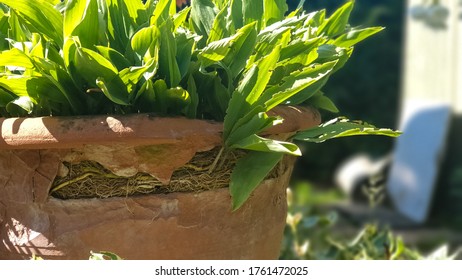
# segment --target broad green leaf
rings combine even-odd
[[[313,61],[309,58],[312,50],[319,46],[322,41],[322,38],[314,38],[309,40],[296,42],[283,47],[281,50],[280,61],[277,65],[281,65],[293,63],[300,63],[303,65],[307,65]]]
[[[224,7],[216,16],[213,23],[207,42],[208,45],[212,42],[217,41],[230,36],[230,30],[228,30],[226,18],[227,14],[227,7]]]
[[[14,48],[12,48],[12,49],[4,51],[0,53],[0,66],[10,66],[21,67],[29,69],[33,69],[34,65],[30,57],[23,52],[18,49]]]
[[[119,76],[123,83],[124,83],[129,94],[133,93],[140,80],[142,79],[144,74],[147,72],[154,72],[155,64],[155,59],[151,59],[148,63],[142,66],[138,66],[138,67],[133,66],[128,68],[126,68],[119,72]]]
[[[188,72],[191,62],[192,55],[195,48],[195,38],[184,32],[180,32],[176,34],[175,40],[177,47],[176,59],[180,73],[181,78],[185,77]]]
[[[129,14],[134,11],[129,10],[124,0],[106,0],[105,7],[107,15],[107,35],[110,45],[110,47],[115,49],[119,52],[125,54],[127,50],[127,46],[130,46],[130,39],[137,30],[139,29],[135,19]]]
[[[239,149],[243,149],[257,151],[266,152],[283,153],[296,156],[301,156],[301,152],[297,145],[289,142],[285,142],[271,139],[264,138],[256,135],[252,135],[239,141],[231,146],[230,148]]]
[[[263,0],[264,7],[263,18],[262,20],[263,24],[263,28],[276,22],[278,22],[284,19],[284,15],[287,11],[288,10],[288,6],[285,0]]]
[[[389,129],[377,128],[375,126],[365,123],[357,121],[350,121],[345,118],[336,118],[317,127],[309,129],[305,131],[298,132],[292,139],[298,140],[318,143],[323,142],[330,139],[349,136],[364,135],[382,135],[386,136],[395,137],[399,136],[401,132]]]
[[[258,152],[254,151],[239,159],[232,173],[230,183],[230,191],[232,198],[232,207],[234,211],[241,207],[250,196],[251,194],[277,164],[282,158],[283,154],[279,153],[274,153]]]
[[[67,3],[64,13],[64,39],[74,36],[78,36],[83,47],[92,49],[98,42],[99,35],[98,33],[99,29],[98,8],[97,0],[69,0]]]
[[[0,80],[0,86],[8,91],[13,93],[18,96],[26,96],[31,98],[31,100],[36,100],[45,99],[50,100],[64,104],[66,104],[67,100],[64,96],[54,85],[50,80],[45,77],[16,76],[10,76],[8,77],[2,77]]]
[[[238,37],[233,45],[233,46],[224,59],[224,63],[229,66],[233,78],[237,77],[243,70],[246,64],[248,59],[253,52],[256,42],[257,33],[256,29],[255,24],[252,23],[241,28],[238,32],[244,34]]]
[[[319,35],[325,34],[331,37],[334,37],[344,32],[347,26],[350,15],[354,5],[354,0],[351,0],[338,9],[319,27],[318,32]]]
[[[138,96],[136,98],[136,108],[142,113],[147,113],[154,112],[156,108],[155,101],[156,103],[156,99],[154,87],[152,80],[147,80],[138,92]]]
[[[283,84],[272,87],[265,91],[259,101],[261,105],[264,102],[266,109],[269,110],[291,98],[296,94],[306,89],[310,86],[315,86],[315,90],[306,92],[302,99],[305,100],[309,98],[319,90],[316,86],[317,82],[321,82],[324,77],[328,76],[335,66],[336,62],[329,62],[324,64],[311,67],[307,67],[290,76],[285,79]]]
[[[109,61],[113,62],[112,63],[119,71],[126,68],[130,67],[130,62],[120,53],[116,50],[109,47],[103,46],[96,46],[96,48],[101,55]]]
[[[196,118],[197,116],[197,112],[199,101],[199,97],[197,92],[197,88],[193,77],[191,76],[190,76],[187,82],[188,94],[189,92],[190,98],[190,102],[187,106],[185,110],[185,113],[186,117],[191,118]]]
[[[119,74],[117,68],[108,60],[98,53],[88,49],[77,46],[73,47],[68,47],[72,53],[70,55],[68,68],[71,72],[73,80],[83,87],[82,90],[89,92],[97,90],[101,90],[107,98],[117,104],[124,105],[129,105],[129,94],[126,86],[118,75]]]
[[[176,59],[177,47],[175,43],[175,39],[172,33],[173,24],[170,19],[168,20],[159,27],[162,36],[160,36],[161,40],[159,54],[159,66],[158,73],[161,79],[164,79],[170,87],[177,87],[181,79],[181,75],[178,64]]]
[[[227,20],[228,24],[228,28],[232,28],[232,29],[236,30],[244,26],[244,17],[243,13],[242,0],[230,0],[228,14]]]
[[[63,69],[62,66],[52,61],[40,58],[34,57],[34,64],[36,64],[38,69],[43,77],[47,78],[61,93],[66,99],[74,114],[84,114],[87,112],[87,108],[83,105],[85,101],[82,98],[81,92],[76,87],[73,81],[68,72]]]
[[[209,44],[199,53],[198,57],[201,63],[204,68],[209,66],[224,59],[229,52],[230,48],[234,41],[234,37],[228,37],[230,38],[225,38],[218,41],[214,41]]]
[[[58,10],[55,9],[53,5],[46,1],[42,0],[37,0],[33,1],[27,0],[0,0],[0,3],[5,4],[15,11],[15,12],[21,20],[21,23],[25,25],[31,31],[43,34],[57,43],[60,47],[63,45],[63,20],[61,15]]]
[[[206,67],[221,61],[223,61],[225,65],[229,65],[234,68],[229,68],[232,72],[234,77],[241,71],[244,66],[249,55],[252,53],[255,42],[255,22],[245,26],[238,30],[233,36],[212,42],[205,47],[199,54],[199,59],[202,63],[202,67]],[[243,49],[244,46],[248,49]]]
[[[102,91],[107,98],[113,102],[120,105],[129,105],[128,96],[127,91],[120,87],[121,82],[120,84],[117,80],[115,81],[116,77],[112,80],[107,81],[102,77],[98,77],[96,80],[96,84],[98,88]]]
[[[85,80],[89,86],[96,86],[96,78],[101,77],[107,81],[111,80],[118,75],[118,71],[116,67],[108,60],[98,53],[86,48],[77,47],[74,54],[74,61],[76,69]]]
[[[175,1],[171,0],[159,0],[156,4],[152,15],[150,20],[150,24],[160,26],[162,22],[163,22],[171,17],[169,16],[174,14],[170,13],[172,12],[172,7],[175,11],[176,10],[175,3]]]
[[[235,140],[241,139],[245,137],[237,138],[238,135],[243,135],[239,132],[241,131],[247,134],[251,129],[245,127],[249,127],[247,126],[253,127],[252,123],[255,122],[254,118],[259,118],[260,114],[265,113],[265,109],[262,105],[251,106],[246,103],[245,110],[240,111],[236,110],[239,114],[232,114],[236,119],[232,125],[225,122],[224,126],[224,130],[223,137],[226,143],[231,143]],[[279,122],[276,120],[272,123],[276,124]],[[235,99],[232,99],[230,103],[233,103]],[[248,133],[247,136],[248,136],[254,133]],[[230,138],[236,138],[231,140]]]
[[[257,41],[260,42],[268,41],[275,33],[281,33],[281,30],[284,31],[288,29],[292,29],[296,30],[302,27],[304,23],[312,14],[305,14],[298,17],[293,17],[287,18],[281,21],[273,23],[262,30],[258,33]]]
[[[46,53],[44,41],[40,35],[36,33],[33,33],[32,36],[32,47],[29,54],[32,57],[36,57],[45,58]]]
[[[331,99],[325,96],[320,92],[320,93],[312,97],[313,98],[308,99],[308,103],[312,106],[313,106],[319,109],[323,109],[334,113],[339,113],[339,111],[338,109],[332,101]]]
[[[334,73],[343,67],[348,60],[351,56],[353,52],[354,48],[352,47],[346,49],[344,48],[337,47],[334,45],[325,44],[318,47],[318,57],[315,62],[322,64],[328,62],[337,61],[332,73]]]
[[[184,89],[180,87],[171,88],[163,90],[158,90],[159,88],[157,86],[155,96],[156,94],[156,100],[157,104],[156,105],[160,107],[160,113],[167,114],[173,112],[180,112],[184,110],[191,102],[189,93]]]
[[[337,39],[333,40],[332,44],[333,44],[339,47],[348,48],[352,46],[381,31],[385,28],[382,27],[371,27],[373,28],[358,29],[354,29],[338,37]]]
[[[137,1],[131,0],[127,1],[123,1],[124,4],[128,14],[135,27],[138,27],[149,22],[149,19],[150,15],[148,15],[147,10],[141,1],[135,0]]]
[[[159,40],[160,38],[160,32],[158,28],[154,25],[147,27],[141,29],[135,33],[131,40],[131,47],[140,57],[145,59],[145,61],[154,57],[155,53],[156,46],[160,44]]]
[[[30,114],[33,112],[35,105],[34,107],[34,102],[27,96],[20,96],[7,104],[6,109],[11,115],[16,116],[25,116],[26,114]]]
[[[265,89],[273,71],[279,58],[281,48],[279,45],[274,47],[273,51],[268,55],[260,59],[256,64],[257,68],[256,74],[257,76],[256,81],[254,85],[249,92],[243,92],[244,95],[246,95],[246,100],[249,104],[253,104],[258,101],[261,95]]]
[[[285,27],[265,36],[260,38],[255,47],[255,52],[249,60],[247,65],[249,65],[260,59],[262,57],[267,55],[272,52],[275,46],[279,45],[283,47],[287,45],[290,39],[291,33],[291,28]]]
[[[230,147],[242,140],[252,135],[257,134],[263,130],[269,127],[277,124],[282,122],[282,120],[278,118],[272,117],[268,117],[266,113],[262,112],[264,108],[261,108],[261,112],[254,114],[252,118],[246,122],[241,124],[242,123],[237,122],[234,129],[231,133],[230,136],[225,139],[225,146]]]
[[[196,64],[191,64],[191,71],[193,71],[193,75],[196,88],[199,98],[198,115],[205,115],[209,116],[214,119],[219,120],[223,120],[225,111],[228,106],[228,104],[230,97],[230,93],[227,87],[223,85],[221,77],[217,71],[209,72],[195,71],[192,69],[199,69],[199,66]]]
[[[10,14],[8,18],[8,32],[7,37],[11,40],[13,40],[19,42],[23,42],[28,41],[31,36],[30,32],[21,24],[17,15],[15,11],[10,9],[9,14]]]
[[[206,43],[212,28],[215,17],[218,12],[215,6],[211,0],[191,0],[191,12],[190,17],[195,32],[199,35],[203,37],[200,42],[201,45]]]
[[[174,15],[173,19],[174,25],[174,29],[176,30],[181,26],[185,24],[186,20],[187,20],[191,10],[191,9],[190,5],[189,7],[185,8],[176,14]]]
[[[254,22],[257,22],[257,28],[259,31],[262,27],[262,24],[261,19],[263,18],[264,10],[264,0],[242,0],[243,22],[244,25]]]

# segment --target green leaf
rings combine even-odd
[[[159,86],[156,90],[156,100],[160,109],[162,113],[167,114],[171,112],[175,112],[175,113],[183,111],[191,102],[189,93],[184,89],[180,87],[171,88],[163,90],[158,90]]]
[[[74,61],[76,69],[85,80],[88,84],[88,86],[96,86],[96,79],[99,77],[103,77],[106,81],[111,80],[118,75],[118,71],[116,67],[108,60],[98,53],[86,48],[80,47],[76,47],[74,55]]]
[[[7,36],[8,38],[17,42],[24,42],[28,41],[31,36],[31,33],[21,24],[19,19],[18,16],[14,10],[10,10],[9,12],[10,16],[8,18],[8,25],[9,27]]]
[[[262,22],[263,22],[263,27],[265,27],[272,24],[276,22],[278,22],[284,19],[284,15],[287,11],[288,10],[288,6],[285,0],[265,0],[263,1],[264,5],[264,10]]]
[[[146,27],[141,29],[135,33],[131,40],[131,46],[133,50],[142,58],[144,58],[145,62],[150,59],[156,56],[155,52],[156,48],[160,43],[159,41],[160,37],[160,31],[156,26],[152,25],[153,26]]]
[[[301,156],[301,152],[297,145],[289,142],[285,142],[271,139],[264,138],[256,135],[252,135],[239,141],[231,146],[230,148],[239,149],[243,149],[257,151],[266,152],[283,153],[296,156]]]
[[[333,103],[331,99],[323,95],[322,92],[318,92],[320,93],[316,95],[309,99],[308,98],[308,103],[312,106],[313,106],[319,109],[323,109],[329,111],[333,113],[339,113],[339,111],[335,104]]]
[[[225,38],[218,41],[214,41],[209,44],[198,54],[198,58],[203,68],[207,67],[220,61],[224,59],[229,52],[230,48],[234,41],[234,37],[228,37],[230,38]]]
[[[170,20],[170,15],[174,15],[173,14],[176,9],[175,5],[175,1],[171,0],[159,0],[156,4],[152,16],[150,20],[150,24],[159,26],[165,21],[168,19]]]
[[[177,46],[176,59],[180,73],[181,78],[185,77],[188,72],[191,63],[192,57],[193,52],[195,48],[195,38],[189,35],[184,32],[180,32],[176,34],[175,41]]]
[[[229,147],[235,144],[241,140],[246,138],[254,134],[257,134],[266,128],[277,124],[282,122],[281,119],[273,117],[268,117],[266,113],[263,112],[265,108],[261,107],[257,109],[259,113],[252,112],[242,118],[237,122],[229,136],[225,140],[225,146]]]
[[[377,128],[375,126],[365,123],[357,121],[350,121],[345,118],[336,118],[317,127],[309,129],[305,131],[299,132],[295,135],[293,139],[298,140],[318,143],[323,142],[330,139],[349,136],[364,135],[382,135],[386,136],[395,137],[399,136],[401,132],[389,129]]]
[[[243,27],[236,32],[243,34],[236,39],[231,49],[226,56],[223,61],[229,68],[232,74],[233,78],[237,77],[243,70],[246,64],[248,59],[253,52],[256,42],[257,33],[256,29],[255,24],[252,23]]]
[[[148,63],[142,66],[134,66],[127,68],[126,68],[119,72],[118,76],[119,76],[122,81],[125,85],[128,92],[130,94],[134,92],[139,82],[143,77],[144,73],[150,72],[149,79],[153,74],[151,73],[154,73],[156,65],[155,64],[155,59],[151,59]]]
[[[264,0],[242,0],[243,22],[244,25],[249,24],[253,22],[257,22],[257,30],[260,30],[262,28],[262,24],[261,19],[263,18],[264,10]]]
[[[156,108],[156,96],[153,83],[152,80],[147,80],[138,92],[138,96],[136,98],[136,107],[139,111],[143,113],[147,113],[154,112]]]
[[[13,48],[14,49],[7,50],[0,53],[0,66],[9,66],[22,67],[28,69],[33,69],[34,65],[32,61],[29,56],[19,49]]]
[[[191,21],[195,32],[199,35],[204,36],[200,41],[201,45],[205,44],[211,31],[216,15],[218,12],[215,7],[215,6],[211,0],[191,0]]]
[[[187,106],[185,110],[185,115],[189,118],[196,118],[199,101],[199,97],[197,92],[197,88],[193,77],[191,76],[190,76],[187,83],[188,92],[190,97],[190,102]]]
[[[63,19],[59,11],[55,9],[53,5],[46,1],[42,0],[36,0],[32,1],[28,0],[0,0],[0,3],[5,4],[15,11],[15,12],[21,20],[21,23],[25,25],[31,31],[43,34],[54,41],[61,47],[63,44]]]
[[[334,37],[344,32],[347,26],[350,15],[354,5],[354,0],[351,0],[338,9],[319,27],[318,32],[319,35],[325,34],[331,37]]]
[[[248,79],[242,81],[243,82],[239,87],[238,90],[243,90],[241,91],[246,97],[246,103],[253,104],[258,101],[261,95],[265,89],[271,77],[271,73],[275,70],[276,64],[279,59],[280,52],[281,48],[280,46],[275,46],[272,52],[266,56],[260,59],[256,64],[256,71],[249,74],[257,75],[253,87],[250,83],[246,84],[243,83]],[[254,80],[251,77],[248,81]]]
[[[333,40],[332,44],[333,44],[339,47],[348,48],[352,46],[381,31],[385,28],[382,27],[371,27],[373,28],[358,29],[354,29],[338,37],[337,39]]]
[[[120,84],[111,80],[107,82],[103,77],[98,77],[96,80],[96,84],[98,88],[102,91],[107,98],[113,102],[120,105],[129,105],[128,96],[128,95],[119,93],[120,87],[117,85]],[[122,91],[120,92],[125,93],[123,89]]]
[[[99,28],[98,5],[96,0],[69,0],[67,3],[64,13],[64,39],[74,36],[78,36],[83,47],[92,49],[98,43],[99,33],[98,35]]]
[[[112,63],[119,71],[126,68],[130,67],[130,63],[124,56],[116,50],[109,47],[103,46],[96,46],[96,48],[101,55],[106,59]]]
[[[282,158],[283,154],[279,153],[251,152],[244,157],[238,160],[231,176],[230,187],[230,191],[232,198],[232,207],[234,211],[241,207],[255,189],[264,179]]]
[[[224,7],[216,16],[213,23],[207,42],[208,45],[212,42],[217,41],[230,36],[230,31],[228,28],[226,15],[227,17],[227,7]]]
[[[323,79],[328,76],[335,66],[336,62],[330,62],[312,67],[307,67],[291,75],[284,79],[284,83],[281,85],[274,86],[265,91],[259,101],[260,104],[265,104],[267,110],[270,110],[276,106],[288,100],[296,94],[304,90],[303,95],[297,95],[297,98],[299,98],[303,101],[309,98],[319,90],[317,83],[323,83]],[[314,87],[313,91],[308,87]]]
[[[233,73],[239,73],[245,65],[247,59],[253,50],[253,46],[255,41],[255,22],[245,26],[238,30],[233,36],[214,41],[209,44],[199,53],[198,57],[201,62],[202,68],[207,67],[220,61],[224,61],[225,65],[229,64],[234,68],[230,68]],[[249,49],[241,49],[246,46]],[[246,43],[245,40],[251,40]]]
[[[160,36],[161,40],[159,54],[159,66],[158,73],[160,77],[165,80],[170,87],[177,87],[181,79],[181,75],[179,67],[176,59],[177,47],[175,43],[175,39],[172,30],[173,24],[170,19],[165,22],[159,27],[162,36]]]
[[[26,114],[30,114],[33,112],[35,105],[34,107],[34,102],[27,96],[20,96],[9,103],[7,104],[6,109],[11,115],[16,116],[23,116]]]
[[[178,30],[179,27],[185,24],[185,23],[188,18],[189,14],[191,10],[191,8],[190,6],[185,8],[176,14],[175,13],[173,21],[174,23],[174,29],[177,30]]]
[[[107,16],[107,35],[109,42],[109,46],[115,49],[119,52],[125,54],[129,45],[130,47],[130,39],[139,27],[136,22],[136,18],[131,15],[134,11],[128,8],[126,2],[132,2],[134,1],[112,0],[107,0],[101,5],[106,10]]]
[[[230,0],[229,6],[230,8],[230,13],[229,11],[227,21],[229,26],[230,24],[230,28],[234,28],[236,30],[244,26],[244,17],[243,13],[242,0]]]

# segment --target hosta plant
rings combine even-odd
[[[174,0],[64,0],[0,0],[0,49],[0,65],[2,72],[0,79],[0,111],[4,117],[27,116],[52,116],[106,114],[154,113],[220,121],[224,122],[222,155],[233,149],[249,150],[245,156],[238,161],[231,177],[230,187],[234,210],[243,204],[257,185],[261,182],[285,154],[301,156],[300,150],[295,144],[261,137],[258,133],[285,120],[267,114],[274,106],[302,104],[337,112],[336,106],[322,93],[322,88],[332,74],[341,68],[352,54],[355,44],[380,31],[381,27],[353,28],[347,23],[355,2],[349,1],[328,17],[324,10],[307,13],[300,8],[288,14],[285,0],[192,0],[190,7],[177,12]],[[307,131],[300,132],[293,137],[298,140],[320,142],[330,138],[360,134],[378,134],[397,136],[397,132],[339,118]]]

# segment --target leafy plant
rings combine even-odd
[[[339,239],[333,237],[333,228],[339,219],[336,212],[322,213],[316,213],[312,208],[308,207],[306,202],[300,199],[306,191],[306,186],[300,186],[294,190],[294,194],[288,189],[288,213],[281,254],[281,259],[289,259],[354,260],[358,259],[367,260],[420,260],[424,259],[437,260],[444,260],[455,259],[460,256],[461,248],[450,254],[448,245],[443,245],[428,254],[423,254],[417,250],[412,248],[405,243],[401,237],[397,236],[388,228],[380,227],[374,224],[366,224],[357,234],[353,239]]]
[[[308,105],[336,112],[336,107],[321,90],[331,75],[341,68],[352,54],[355,44],[380,31],[382,27],[354,28],[347,24],[355,1],[349,1],[327,18],[325,10],[307,13],[299,9],[286,15],[287,5],[284,0],[193,0],[190,7],[177,12],[174,0],[148,0],[144,3],[138,0],[36,0],[0,0],[2,13],[0,17],[0,33],[9,43],[1,45],[4,49],[0,54],[0,111],[5,117],[20,116],[103,114],[121,114],[149,112],[223,121],[223,154],[233,149],[249,150],[248,154],[238,161],[231,177],[230,188],[234,209],[239,208],[259,184],[282,158],[283,154],[301,156],[300,149],[293,143],[260,137],[262,131],[283,121],[280,117],[271,117],[266,113],[278,105]],[[370,134],[397,136],[399,132],[341,119],[295,135],[293,139],[316,142],[347,135]]]

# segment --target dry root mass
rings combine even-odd
[[[121,197],[146,194],[154,194],[178,192],[197,192],[221,188],[228,187],[232,170],[238,159],[245,154],[241,151],[235,151],[222,154],[220,148],[216,148],[210,151],[198,153],[190,162],[174,172],[168,185],[164,185],[156,178],[146,173],[139,173],[131,177],[123,177],[115,175],[100,164],[93,161],[83,161],[76,164],[72,164],[67,162],[63,163],[66,169],[65,176],[57,176],[53,184],[50,192],[51,196],[62,199],[93,198],[100,198]],[[279,171],[280,167],[274,170],[269,177],[275,177]]]

